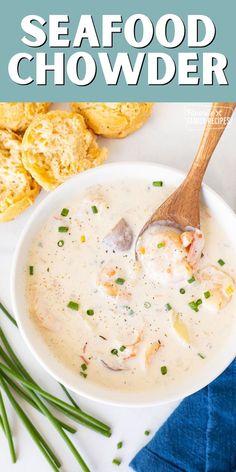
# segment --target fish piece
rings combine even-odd
[[[111,231],[103,240],[104,243],[112,249],[114,250],[123,251],[127,251],[131,248],[133,240],[133,233],[131,228],[124,218],[120,218],[122,219],[115,225]]]

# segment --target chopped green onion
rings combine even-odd
[[[150,430],[145,430],[144,434],[147,436],[151,435],[150,434]]]
[[[160,371],[161,369],[161,374],[164,375],[168,374],[167,373],[167,367],[165,366],[161,366]]]
[[[198,312],[199,310],[198,306],[195,301],[192,301],[188,303],[189,306],[193,311]]]
[[[205,359],[205,356],[203,354],[199,353],[198,352],[198,356],[202,359]]]
[[[59,247],[63,247],[64,245],[64,241],[63,240],[59,240],[57,244]]]
[[[87,370],[87,366],[84,362],[82,365],[81,363],[81,367],[82,371],[83,371]]]
[[[117,278],[115,281],[115,283],[119,285],[123,285],[125,283],[125,279],[121,278]]]
[[[206,299],[210,298],[211,294],[210,295],[210,291],[206,291],[205,293],[204,291],[204,296]]]
[[[88,309],[86,313],[87,313],[88,316],[93,316],[94,314],[94,310],[92,309]]]
[[[123,442],[121,441],[117,443],[117,449],[121,449],[123,446]]]
[[[163,181],[153,181],[152,184],[154,187],[162,187],[163,185]]]
[[[60,226],[59,228],[58,226],[58,232],[64,233],[68,232],[69,228],[69,227],[64,226]]]
[[[117,458],[114,458],[112,462],[112,464],[120,466],[119,465],[121,464],[121,460]]]
[[[79,304],[77,302],[71,301],[67,304],[67,307],[73,310],[74,310],[78,311],[79,309]]]
[[[186,281],[190,284],[194,282],[195,282],[195,278],[193,275],[191,278]]]
[[[87,374],[81,371],[80,374],[83,378],[86,378],[87,376]]]
[[[220,259],[217,261],[220,266],[226,265],[225,264],[225,262],[221,259]]]
[[[63,208],[61,212],[61,216],[66,217],[69,213],[69,209],[65,208]]]
[[[161,242],[157,244],[157,248],[160,248],[165,247],[165,242],[163,242],[165,241]]]
[[[144,305],[145,308],[148,309],[151,307],[151,303],[149,302],[145,302]]]
[[[29,266],[29,274],[32,275],[34,274],[34,266]]]
[[[166,311],[168,311],[172,310],[172,307],[168,302],[165,306]]]
[[[126,346],[122,345],[119,350],[122,352],[126,349]]]
[[[114,355],[118,356],[118,350],[116,349],[112,349],[111,352],[112,355]]]
[[[180,294],[185,294],[185,289],[184,288],[180,288],[179,292],[180,290]]]
[[[200,299],[199,298],[196,302],[197,307],[198,306],[202,304],[202,300]]]
[[[91,207],[93,213],[96,214],[98,213],[98,210],[96,206],[95,205]]]

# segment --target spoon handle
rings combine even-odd
[[[203,136],[198,149],[196,156],[186,179],[189,185],[193,185],[196,189],[200,189],[203,178],[207,167],[211,157],[223,133],[229,122],[234,110],[236,106],[236,103],[213,103],[204,132]]]

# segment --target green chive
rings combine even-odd
[[[220,259],[217,261],[220,266],[226,265],[225,264],[225,262],[221,259]]]
[[[59,228],[58,226],[58,232],[64,233],[68,232],[69,228],[69,227],[64,226],[60,226]]]
[[[154,187],[162,187],[163,185],[163,181],[153,181],[152,184]]]
[[[87,374],[81,371],[80,374],[83,378],[86,378],[87,376]]]
[[[168,302],[165,306],[166,311],[168,311],[172,310],[172,307]]]
[[[125,279],[121,278],[117,278],[115,281],[115,283],[119,285],[123,285],[125,283]]]
[[[121,449],[123,446],[123,442],[121,441],[117,443],[117,449]]]
[[[193,311],[198,312],[199,310],[198,306],[195,301],[192,301],[188,303],[188,305]]]
[[[151,307],[151,303],[149,302],[145,302],[144,305],[145,308],[148,309]]]
[[[96,206],[95,205],[91,207],[93,213],[96,214],[98,213],[98,210]]]
[[[61,212],[61,216],[66,217],[69,213],[69,209],[65,208],[63,208]]]
[[[119,350],[122,352],[126,349],[126,346],[122,345]]]
[[[73,310],[74,310],[78,311],[79,309],[79,304],[77,302],[71,301],[67,304],[67,307]]]
[[[195,277],[194,276],[189,279],[186,281],[190,284],[193,283],[195,281]]]
[[[198,352],[198,356],[202,359],[205,359],[205,356],[203,354],[199,353]]]
[[[161,374],[164,375],[168,374],[167,373],[167,367],[165,366],[161,366],[160,371],[161,369]]]
[[[82,371],[83,371],[87,370],[87,366],[84,362],[82,365],[81,363],[81,367]]]
[[[161,242],[157,244],[157,248],[160,248],[165,247],[165,242],[163,242],[165,241]]]
[[[112,349],[111,352],[112,355],[114,355],[118,356],[118,350],[116,349]]]
[[[210,295],[210,291],[206,291],[205,293],[204,291],[204,296],[206,299],[210,298],[211,294]]]
[[[112,462],[112,464],[118,465],[118,467],[121,463],[121,460],[117,458],[114,458]]]
[[[59,247],[63,247],[64,245],[64,241],[63,240],[59,240],[57,244]]]
[[[87,313],[88,316],[93,316],[94,314],[94,310],[92,309],[88,309],[86,313]]]
[[[34,266],[29,266],[29,274],[32,275],[34,274]]]
[[[151,435],[150,434],[150,430],[145,430],[144,434],[147,436]]]
[[[196,302],[197,307],[198,306],[202,304],[202,300],[200,299],[199,298]]]
[[[180,288],[179,292],[180,290],[180,294],[185,294],[185,289],[184,288]]]

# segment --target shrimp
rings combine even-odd
[[[219,269],[212,265],[210,265],[199,271],[196,275],[197,279],[202,283],[204,293],[207,294],[207,297],[203,297],[203,305],[211,311],[215,312],[219,311],[225,307],[230,301],[235,290],[235,282],[231,275],[220,269]]]
[[[197,264],[198,264],[201,257],[205,242],[203,233],[198,229],[193,230],[195,231],[187,231],[182,233],[180,237],[183,245],[187,250],[188,252],[187,258],[187,262],[189,263],[192,268],[195,268]]]
[[[104,267],[99,274],[97,280],[97,284],[107,296],[121,300],[129,300],[131,297],[131,283],[126,280],[126,274],[119,267],[115,266],[116,267]]]
[[[154,356],[159,350],[161,346],[161,343],[158,339],[158,342],[156,342],[150,345],[150,346],[147,350],[145,355],[145,359],[146,365],[150,365],[152,360]]]

